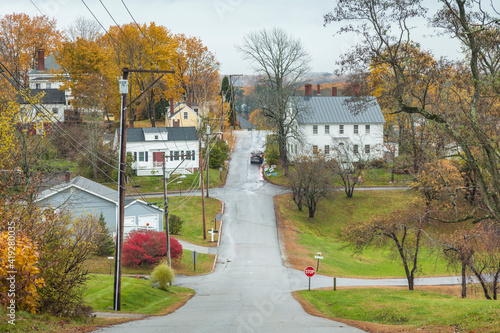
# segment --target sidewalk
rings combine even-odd
[[[178,241],[182,246],[182,248],[187,250],[194,251],[205,254],[218,254],[218,247],[206,247],[197,245],[184,241],[178,239]]]

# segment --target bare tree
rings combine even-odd
[[[69,40],[73,42],[80,38],[90,41],[96,41],[100,38],[101,34],[101,28],[99,24],[94,20],[88,19],[83,16],[79,16],[66,30],[66,35]]]
[[[304,156],[297,158],[294,162],[295,169],[290,172],[290,177],[293,199],[300,211],[301,211],[304,204],[308,209],[310,219],[314,217],[319,200],[328,196],[330,192],[330,174],[329,161],[327,161],[321,153],[312,157]]]
[[[448,140],[457,144],[463,152],[460,156],[471,171],[480,193],[481,203],[480,219],[494,218],[500,224],[500,148],[498,144],[499,130],[498,125],[499,119],[500,87],[498,57],[499,34],[498,17],[493,17],[485,11],[485,6],[490,5],[490,1],[441,0],[443,6],[433,21],[434,25],[441,28],[453,38],[460,41],[466,54],[462,62],[453,63],[444,60],[429,61],[413,53],[410,20],[426,13],[419,0],[386,1],[364,0],[346,0],[339,3],[333,12],[325,16],[325,22],[355,20],[360,24],[344,26],[340,31],[358,33],[364,40],[341,60],[345,68],[355,71],[368,71],[371,66],[382,66],[390,70],[391,74],[385,82],[398,114],[416,115],[435,125],[436,129],[445,133]],[[477,221],[477,216],[470,219]]]
[[[264,115],[269,118],[277,134],[280,158],[285,174],[288,175],[288,167],[287,144],[289,137],[299,138],[299,133],[294,125],[297,115],[304,110],[298,107],[291,107],[291,98],[297,88],[303,84],[304,76],[309,70],[310,57],[299,40],[294,38],[281,29],[275,28],[269,31],[265,29],[248,35],[244,39],[243,45],[237,48],[245,58],[250,61],[256,73],[262,77],[259,83],[262,88],[258,98],[257,107],[261,109]]]

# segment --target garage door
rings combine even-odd
[[[154,214],[150,215],[143,215],[138,217],[138,224],[139,226],[148,227],[153,229],[159,231],[158,215]]]

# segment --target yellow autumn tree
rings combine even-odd
[[[192,98],[194,103],[197,103],[205,107],[207,103],[214,100],[219,92],[220,77],[218,69],[220,65],[215,56],[203,43],[201,39],[197,37],[188,37],[183,34],[179,34],[174,36],[178,44],[177,50],[178,56],[175,66],[176,74],[175,73],[176,83],[183,94]]]
[[[38,266],[38,262],[39,254],[35,245],[28,237],[18,231],[14,223],[9,231],[4,231],[0,233],[0,303],[8,307],[14,304],[16,309],[20,309],[28,311],[32,313],[36,313],[40,306],[40,297],[38,293],[38,288],[44,287],[44,281],[40,276],[40,270]]]
[[[104,35],[101,40],[103,46],[110,55],[110,65],[114,71],[114,78],[121,76],[122,68],[150,70],[172,70],[177,58],[177,42],[169,30],[165,27],[152,22],[148,25],[144,24],[138,26],[133,23],[110,27],[108,35]],[[180,91],[176,88],[174,74],[166,74],[158,81],[161,74],[145,73],[129,73],[129,101],[135,100],[142,92],[146,91],[130,108],[129,120],[133,121],[141,118],[150,119],[152,127],[156,126],[156,116],[155,107],[158,102],[173,97],[180,97]]]

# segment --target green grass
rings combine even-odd
[[[71,330],[83,324],[90,324],[92,320],[84,320],[80,319],[78,320],[52,316],[48,314],[32,314],[28,312],[17,310],[16,311],[15,325],[8,324],[8,320],[12,320],[7,315],[6,309],[4,306],[0,306],[0,332],[18,333],[23,332],[60,332],[64,329]],[[91,323],[95,323],[99,320],[95,320]]]
[[[406,186],[408,182],[412,181],[413,179],[412,175],[408,175],[394,174],[394,183],[390,183],[391,179],[391,174],[390,170],[382,169],[371,168],[366,170],[363,176],[363,183],[359,185],[363,187],[378,186]],[[289,178],[285,176],[283,170],[279,164],[273,173],[277,173],[276,177],[272,175],[266,177],[271,181],[277,184],[285,186],[289,186]],[[339,176],[334,176],[331,180],[331,186],[342,187],[341,180]],[[294,170],[293,165],[288,168],[290,172]]]
[[[342,193],[338,193],[333,199],[320,201],[314,219],[309,219],[306,206],[303,212],[298,211],[290,195],[282,195],[275,199],[287,228],[295,229],[295,239],[289,242],[297,242],[299,246],[289,245],[287,255],[293,262],[317,266],[313,256],[320,251],[325,259],[321,259],[319,271],[323,274],[347,277],[406,277],[399,257],[395,256],[393,247],[386,247],[381,249],[371,248],[366,249],[362,254],[355,254],[354,250],[342,241],[342,231],[355,223],[365,221],[375,215],[387,214],[394,210],[404,207],[412,198],[412,194],[405,191],[357,191],[350,200]],[[431,254],[429,250],[424,248],[420,254],[420,264],[421,272],[418,276],[446,275],[450,274],[444,261]]]
[[[184,220],[182,232],[178,235],[172,235],[173,237],[195,244],[205,246],[215,246],[216,243],[210,243],[210,236],[207,232],[207,239],[203,239],[203,229],[202,200],[201,196],[176,196],[172,197],[169,197],[169,213],[175,215],[179,216]],[[221,213],[221,207],[222,203],[217,199],[209,197],[210,198],[205,198],[205,222],[206,231],[210,230],[214,225],[214,219],[218,213]],[[163,201],[162,197],[158,198],[149,198],[148,201],[157,203]],[[163,209],[163,204],[159,206]]]
[[[147,280],[129,277],[122,277],[121,284],[121,311],[131,313],[152,314],[161,314],[165,312],[165,309],[188,298],[194,291],[188,288],[176,287],[174,282],[174,286],[170,287],[168,291],[165,291],[151,287],[151,282]],[[92,275],[87,282],[84,297],[85,302],[93,307],[94,311],[113,311],[106,307],[113,306],[113,276],[107,275]]]
[[[133,176],[126,185],[128,192],[133,194],[138,192],[145,193],[149,193],[154,192],[163,193],[163,179],[162,175],[158,175],[154,176]],[[175,181],[174,179],[180,175],[172,175],[170,179],[174,181],[166,186],[170,194],[184,192],[192,187],[193,183],[197,177],[197,173],[194,174],[186,175],[186,178],[181,178]],[[218,169],[209,169],[209,180],[210,188],[215,188],[223,185],[226,173],[225,168],[221,174]],[[118,185],[115,183],[105,183],[105,185],[116,190]],[[204,175],[204,183],[206,187],[206,169]],[[198,189],[198,183],[193,187]],[[178,181],[183,181],[180,184],[180,191]]]
[[[464,299],[429,291],[368,288],[364,289],[349,289],[333,291],[310,291],[306,290],[297,292],[296,295],[310,303],[323,314],[330,318],[337,318],[391,325],[404,325],[412,328],[449,327],[456,327],[457,331],[494,332],[500,332],[500,307],[492,301],[473,299]]]

